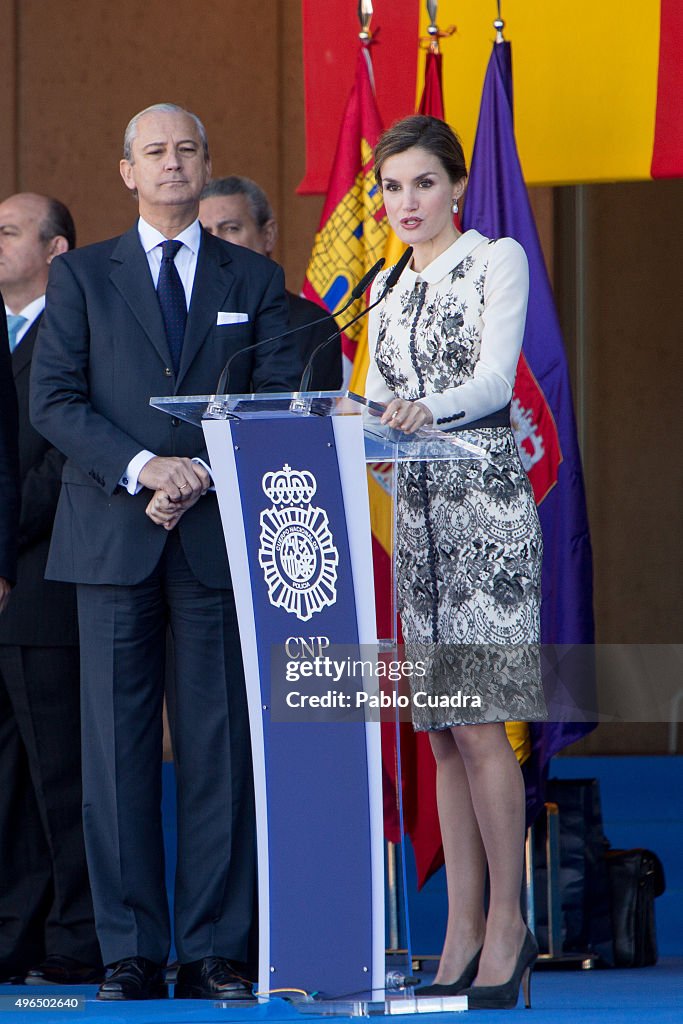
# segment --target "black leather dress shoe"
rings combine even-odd
[[[128,1000],[165,999],[169,995],[164,980],[163,969],[148,959],[141,957],[131,957],[123,959],[112,965],[105,981],[100,985],[97,995],[97,1000]]]
[[[101,981],[104,972],[102,967],[90,965],[70,957],[57,954],[50,954],[44,959],[41,964],[29,970],[24,978],[26,985],[60,985],[93,984]]]
[[[185,998],[253,1001],[252,984],[238,973],[226,958],[212,956],[179,966],[174,992],[174,998]]]

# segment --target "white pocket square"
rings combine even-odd
[[[235,324],[247,322],[249,318],[247,313],[237,312],[227,312],[219,311],[217,314],[216,326]]]

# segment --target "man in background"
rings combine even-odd
[[[43,579],[61,481],[64,457],[31,427],[29,420],[29,376],[36,337],[43,313],[49,266],[55,257],[75,246],[75,229],[69,210],[60,202],[42,195],[22,192],[0,203],[0,280],[9,330],[9,343],[0,344],[11,356],[11,368],[18,398],[20,471],[22,492],[17,583],[5,614],[0,619],[0,700],[2,727],[0,760],[0,960],[5,972],[33,984],[88,983],[101,975],[100,949],[96,938],[82,832],[78,640],[75,586]]]
[[[203,191],[200,204],[200,220],[204,228],[212,234],[272,258],[278,235],[278,225],[268,198],[259,185],[249,178],[241,176],[230,176],[211,180]],[[291,338],[300,353],[304,367],[317,347],[325,342],[335,330],[334,320],[328,319],[321,324],[310,326],[325,315],[325,309],[302,297],[287,290],[290,328],[301,328]],[[336,390],[342,387],[342,364],[341,341],[337,338],[318,351],[313,360],[310,390]]]
[[[0,314],[0,491],[2,498],[0,505],[0,614],[7,608],[12,587],[16,577],[16,555],[19,505],[19,490],[17,436],[17,410],[16,395],[11,373],[6,318]],[[0,980],[2,980],[2,967],[0,967]]]

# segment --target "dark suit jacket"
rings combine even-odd
[[[11,362],[19,409],[19,459],[22,494],[19,528],[19,557],[16,586],[6,612],[0,618],[0,643],[27,646],[68,646],[78,644],[75,588],[71,585],[44,579],[51,534],[60,491],[64,457],[31,426],[29,419],[29,382],[31,362],[41,317],[37,317],[12,355]]]
[[[160,308],[136,225],[123,236],[61,255],[51,265],[46,307],[32,363],[31,414],[34,426],[67,456],[47,571],[50,578],[95,584],[131,585],[148,577],[159,560],[168,534],[144,515],[151,493],[145,489],[133,498],[117,484],[129,462],[143,448],[162,456],[207,457],[202,430],[150,408],[149,397],[212,393],[228,356],[286,329],[287,312],[282,269],[264,257],[211,236],[203,230],[179,371],[174,375]],[[215,495],[209,493],[182,517],[178,529],[185,554],[195,576],[206,586],[229,586],[228,565]],[[261,346],[234,361],[231,370],[232,392],[294,390],[302,369],[292,342]],[[247,322],[216,326],[218,311],[247,314]]]
[[[0,295],[0,396],[0,576],[14,582],[16,577],[18,516],[19,512],[19,482],[17,436],[17,403],[10,362],[10,354],[4,306]]]
[[[321,318],[325,313],[324,309],[311,301],[288,291],[290,328],[301,327],[302,329],[294,336],[302,356],[304,367],[318,346],[323,345],[313,360],[311,381],[309,387],[311,391],[324,390],[339,390],[342,385],[342,360],[341,339],[337,338],[324,345],[338,327],[332,318],[314,326],[308,326]]]

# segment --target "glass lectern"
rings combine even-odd
[[[259,997],[284,989],[314,991],[346,1013],[385,1012],[385,946],[384,857],[380,721],[364,713],[333,715],[320,708],[354,697],[329,674],[330,652],[338,644],[346,651],[378,649],[366,464],[395,464],[402,461],[477,460],[485,453],[454,433],[426,427],[409,436],[379,423],[384,407],[346,391],[151,398],[153,407],[204,429],[222,521],[238,614],[248,700],[256,798],[259,893]],[[396,624],[394,587],[391,621]]]

